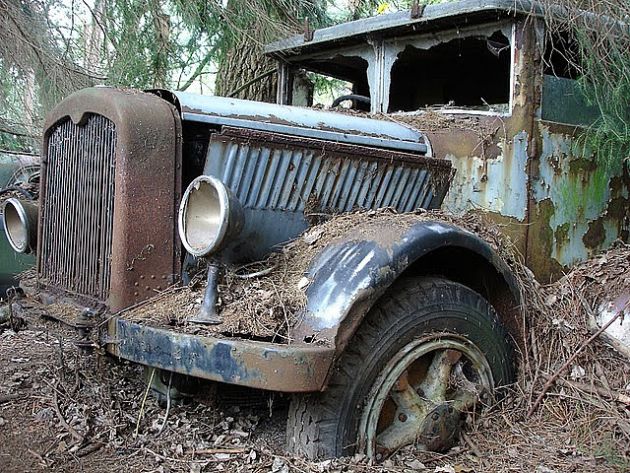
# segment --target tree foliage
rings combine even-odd
[[[198,92],[213,86],[212,82],[204,79],[219,72],[216,90],[225,94],[240,88],[240,96],[263,99],[273,97],[274,80],[251,81],[272,65],[262,55],[262,47],[267,42],[300,29],[308,16],[313,26],[323,24],[325,17],[325,0],[181,0],[0,0],[0,147],[31,149],[37,147],[43,116],[62,98],[83,87],[99,84],[140,88],[166,88],[186,90],[194,85]]]
[[[604,166],[612,170],[619,170],[622,163],[630,160],[630,1],[623,0],[544,0],[543,4],[548,30],[547,40],[551,42],[553,47],[562,47],[553,43],[556,38],[568,35],[577,47],[575,54],[565,54],[565,58],[569,64],[579,75],[578,79],[581,89],[589,102],[597,108],[600,116],[582,137],[580,145],[594,153],[599,165]]]
[[[408,8],[413,0],[350,0],[345,8],[334,8],[332,0],[0,0],[0,147],[32,150],[38,146],[42,118],[54,104],[77,89],[96,84],[149,88],[160,87],[207,92],[210,87],[218,94],[272,101],[275,94],[274,64],[263,56],[263,45],[283,36],[304,31],[306,26],[315,28],[338,22],[370,16],[376,13]],[[601,119],[591,128],[587,144],[609,163],[627,158],[630,153],[630,37],[627,24],[630,13],[629,0],[542,0],[544,7],[564,10],[563,20],[549,13],[547,20],[553,30],[571,29],[580,48],[575,64],[581,71],[580,83],[589,100],[601,110]],[[584,10],[596,12],[600,17],[585,15]],[[443,0],[426,0],[420,3],[436,3]]]
[[[72,61],[66,44],[58,42],[55,36],[56,31],[50,20],[50,10],[55,3],[36,0],[0,0],[0,108],[0,146],[12,148],[31,150],[37,146],[38,131],[41,126],[42,112],[48,109],[62,97],[79,88],[90,85],[94,78],[92,72]]]

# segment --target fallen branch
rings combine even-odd
[[[7,394],[5,395],[0,395],[0,404],[1,404],[15,400],[25,397],[23,395],[17,394]]]
[[[192,450],[191,454],[192,453],[196,455],[200,455],[219,454],[221,453],[226,454],[236,454],[245,453],[251,449],[239,448],[207,448],[209,449],[204,449]]]
[[[481,459],[483,457],[478,447],[466,433],[462,431],[461,436],[464,441],[468,446],[474,455]]]
[[[618,319],[623,316],[624,311],[628,304],[621,309],[621,310],[596,332],[584,342],[582,344],[562,366],[552,374],[543,387],[541,392],[533,404],[528,411],[527,416],[530,417],[535,411],[545,396],[547,392],[559,377],[571,364],[584,349],[594,340]]]
[[[84,442],[84,437],[80,434],[71,426],[67,422],[63,416],[60,410],[57,397],[57,391],[53,389],[53,407],[58,418],[63,427],[80,443]]]
[[[80,458],[84,457],[99,450],[100,449],[105,445],[103,442],[97,442],[87,445],[76,452],[76,456]]]
[[[600,396],[630,406],[630,396],[598,387],[583,383],[569,381],[561,378],[556,381],[559,384],[591,394]]]

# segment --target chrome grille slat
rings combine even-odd
[[[112,244],[116,131],[113,123],[105,117],[91,114],[80,127],[67,118],[49,133],[46,163],[45,191],[42,205],[42,237],[39,276],[42,281],[51,286],[105,301],[109,294],[111,267],[110,259]]]

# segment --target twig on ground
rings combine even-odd
[[[62,414],[58,403],[57,392],[56,390],[53,390],[53,407],[58,418],[63,427],[80,443],[84,442],[84,437],[80,434],[71,426],[67,422]]]
[[[139,414],[137,420],[136,427],[134,433],[134,438],[137,438],[141,421],[143,417],[146,400],[154,378],[155,372],[155,368],[152,368],[150,377],[143,397]]]
[[[595,386],[583,383],[570,381],[560,378],[556,382],[559,384],[579,390],[591,394],[596,395],[630,406],[630,396]]]
[[[8,394],[4,395],[0,395],[0,404],[1,404],[16,400],[26,397],[29,397],[19,394]]]
[[[169,378],[169,379],[166,397],[167,395],[167,405],[165,414],[164,419],[156,435],[156,437],[160,435],[163,431],[167,423],[171,405],[171,387],[173,374],[171,371]]]
[[[197,455],[205,455],[222,453],[227,454],[237,454],[244,453],[252,449],[249,448],[209,448],[207,449],[196,449],[198,450],[193,449],[190,453]]]
[[[94,442],[80,449],[76,452],[76,456],[80,458],[84,457],[99,450],[100,449],[104,446],[104,442]]]
[[[541,392],[533,404],[528,411],[527,416],[531,416],[535,411],[547,392],[559,377],[570,365],[585,348],[619,318],[623,315],[627,305],[623,308],[596,332],[583,343],[565,362],[559,369],[554,372],[542,388]]]
[[[472,440],[466,433],[462,431],[461,436],[464,441],[468,446],[473,453],[479,458],[482,459],[483,457],[479,450],[477,446]]]

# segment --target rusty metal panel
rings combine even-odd
[[[630,178],[627,167],[620,160],[616,163],[597,162],[594,153],[576,141],[584,129],[540,121],[539,127],[541,146],[540,158],[537,164],[537,175],[531,187],[538,217],[538,251],[545,256],[552,271],[559,275],[563,268],[585,259],[609,247],[615,240],[620,239],[627,242],[630,234]]]
[[[40,286],[72,293],[91,305],[105,304],[114,312],[155,295],[155,291],[164,289],[179,277],[180,248],[174,216],[179,203],[181,180],[181,123],[176,109],[168,102],[152,94],[109,88],[91,88],[77,92],[59,104],[47,117],[43,155],[40,199],[45,209],[40,215],[38,253],[38,278]]]
[[[525,0],[462,0],[454,2],[444,2],[425,5],[421,17],[413,16],[409,10],[380,15],[316,30],[311,40],[307,40],[303,33],[269,44],[264,48],[267,54],[286,57],[313,51],[321,51],[336,44],[352,44],[363,40],[367,37],[400,37],[406,34],[435,30],[436,26],[446,24],[452,28],[454,24],[464,25],[506,17],[540,15],[542,11],[541,3]],[[561,9],[550,8],[549,11],[561,15]]]
[[[444,208],[450,212],[457,214],[462,214],[473,209],[480,209],[516,219],[522,221],[526,220],[528,193],[528,177],[527,173],[529,137],[525,131],[521,131],[509,140],[505,139],[493,143],[498,153],[492,156],[483,156],[481,150],[477,151],[477,155],[472,153],[459,155],[448,152],[445,157],[452,162],[454,167],[457,171],[444,203]],[[475,143],[478,138],[473,138],[470,142]],[[465,142],[463,133],[460,142]]]
[[[110,321],[110,334],[113,338],[108,339],[107,349],[114,355],[138,363],[174,372],[210,380],[262,389],[284,392],[311,392],[323,389],[328,373],[333,361],[335,350],[331,347],[308,345],[304,344],[286,345],[234,339],[222,339],[185,334],[141,325],[113,317]]]
[[[384,148],[430,154],[423,132],[395,122],[307,108],[273,104],[222,97],[208,96],[173,91],[183,120],[207,123],[213,125],[248,129],[308,138],[326,140],[332,142]]]
[[[319,208],[334,211],[349,211],[356,208],[393,207],[400,212],[410,211],[420,208],[434,208],[440,205],[435,196],[442,190],[430,186],[430,170],[411,166],[407,163],[378,161],[352,156],[345,159],[319,151],[297,147],[284,149],[238,141],[213,138],[209,150],[210,160],[205,172],[220,179],[233,191],[245,207],[251,209],[275,209],[296,212],[303,211],[309,198],[317,200]]]
[[[104,302],[108,296],[110,288],[114,187],[115,153],[117,137],[115,124],[103,116],[90,114],[84,124],[80,126],[67,119],[57,124],[49,134],[46,159],[47,171],[45,184],[48,197],[42,203],[41,263],[39,276],[44,283],[73,292],[87,295]]]
[[[518,283],[507,265],[486,242],[473,233],[455,225],[435,220],[400,217],[384,219],[374,218],[354,226],[344,234],[338,235],[336,239],[314,256],[305,277],[309,280],[306,290],[307,304],[298,314],[296,325],[290,328],[289,336],[292,340],[303,341],[312,339],[334,341],[336,352],[341,353],[368,311],[397,278],[425,256],[440,249],[473,255],[493,266],[509,288],[513,299],[505,308],[510,310],[518,305],[519,297]],[[495,294],[499,294],[499,284],[496,285]]]

